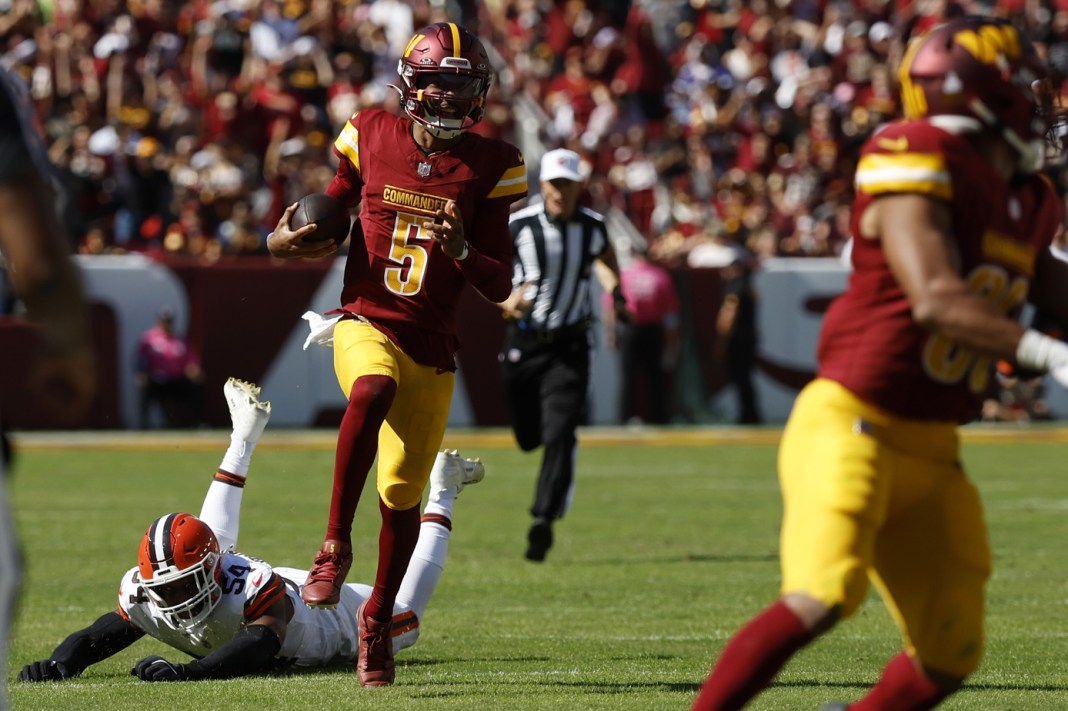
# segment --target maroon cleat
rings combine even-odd
[[[338,604],[342,587],[352,562],[351,544],[334,539],[326,539],[321,549],[315,556],[312,567],[301,593],[302,600],[309,606],[333,607]]]
[[[392,621],[384,623],[364,616],[365,603],[358,608],[357,617],[359,628],[359,642],[357,664],[358,681],[362,687],[377,687],[393,685],[395,678],[395,670],[392,640]]]

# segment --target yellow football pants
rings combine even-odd
[[[397,383],[396,397],[379,434],[377,489],[383,501],[392,509],[405,510],[418,505],[446,430],[455,376],[452,372],[438,373],[436,368],[417,364],[384,334],[369,324],[358,320],[341,320],[334,329],[334,365],[339,384],[347,399],[355,379],[367,375],[386,375]]]
[[[984,587],[992,565],[980,498],[960,465],[957,426],[949,422],[918,422],[895,417],[864,403],[836,382],[817,379],[800,393],[786,427],[779,452],[779,475],[784,507],[781,541],[782,593],[805,593],[849,616],[857,610],[867,593],[869,579],[876,585],[903,634],[908,652],[929,668],[963,678],[976,669],[983,652]]]

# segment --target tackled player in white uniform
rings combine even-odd
[[[233,677],[287,667],[308,668],[356,660],[359,636],[368,632],[358,627],[356,611],[373,590],[369,585],[350,583],[343,586],[340,603],[334,608],[308,608],[299,593],[309,571],[272,566],[265,561],[236,552],[241,503],[251,455],[270,417],[270,402],[260,402],[258,386],[232,378],[223,386],[233,424],[231,443],[205,497],[199,518],[182,512],[164,515],[152,523],[141,542],[137,565],[126,573],[120,585],[117,610],[103,615],[94,624],[67,637],[48,659],[27,664],[17,677],[24,682],[61,680],[79,676],[86,668],[126,648],[146,634],[194,657],[184,664],[153,655],[140,660],[130,673],[146,681],[177,681]],[[455,498],[465,485],[482,481],[485,467],[477,460],[462,459],[456,451],[439,452],[432,472],[418,542],[396,602],[391,641],[395,652],[416,643],[423,614],[441,576],[447,551]]]

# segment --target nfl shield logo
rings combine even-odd
[[[418,175],[422,178],[426,178],[430,175],[431,171],[431,164],[424,162],[420,162],[418,166],[417,171]]]

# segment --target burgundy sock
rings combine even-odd
[[[886,666],[878,683],[871,688],[866,696],[849,706],[850,711],[878,711],[882,709],[893,709],[897,711],[921,711],[933,708],[957,689],[941,689],[925,676],[907,653],[902,652],[890,660]]]
[[[370,469],[376,456],[379,431],[392,404],[396,391],[396,382],[387,376],[371,375],[357,378],[352,387],[349,399],[339,430],[336,448],[333,487],[325,538],[350,542],[353,518]]]
[[[380,498],[379,505],[382,515],[382,527],[380,532],[378,568],[374,587],[371,595],[364,608],[365,615],[381,622],[387,622],[392,619],[395,600],[417,543],[420,529],[420,508],[418,504],[408,509],[400,511],[389,508]]]
[[[754,618],[734,635],[722,652],[692,707],[693,711],[724,711],[741,708],[768,685],[793,654],[813,639],[813,635],[791,609],[781,601],[777,601]]]

